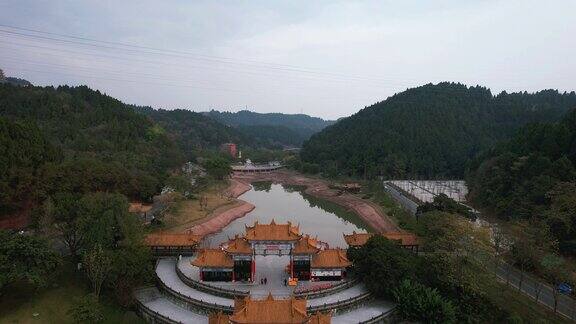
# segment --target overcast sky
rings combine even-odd
[[[447,80],[487,86],[495,92],[554,88],[563,91],[576,91],[576,0],[463,1],[413,0],[383,1],[251,1],[55,0],[0,0],[0,66],[7,75],[25,78],[37,85],[86,84],[129,103],[169,109],[184,108],[199,111],[213,109],[235,111],[246,108],[259,112],[303,113],[330,119],[351,115],[364,107],[410,87]]]

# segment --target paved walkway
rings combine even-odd
[[[208,323],[208,317],[204,315],[198,314],[180,307],[161,295],[161,294],[155,287],[136,291],[135,297],[147,308],[163,316],[178,322],[194,324],[197,323]]]
[[[358,323],[370,320],[371,319],[389,311],[394,307],[394,304],[380,300],[373,300],[357,308],[353,309],[347,312],[339,314],[333,316],[331,323],[334,324],[339,324]]]
[[[209,294],[195,289],[185,284],[178,276],[175,270],[176,260],[171,258],[159,259],[159,261],[156,269],[156,273],[159,279],[167,286],[173,290],[183,295],[193,299],[219,305],[233,307],[234,303],[232,299],[225,298]]]

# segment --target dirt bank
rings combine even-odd
[[[330,189],[326,181],[319,179],[309,178],[297,173],[282,170],[269,173],[239,174],[235,174],[232,180],[243,184],[248,187],[251,182],[260,181],[271,181],[275,183],[304,186],[306,187],[306,193],[322,199],[328,200],[355,212],[361,218],[376,232],[397,232],[402,231],[379,207],[371,202],[351,194],[346,193],[340,194],[336,190]]]
[[[189,231],[195,234],[200,235],[206,235],[218,232],[219,231],[226,226],[231,222],[236,219],[242,217],[251,211],[256,207],[249,203],[240,200],[231,208],[223,208],[223,210],[216,209],[214,212],[201,223],[190,228]]]

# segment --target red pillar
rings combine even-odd
[[[253,255],[251,262],[251,281],[254,282],[255,272],[255,259]]]
[[[232,282],[235,282],[235,272],[233,267],[232,272]]]
[[[200,274],[199,272],[200,276],[200,281],[203,281],[203,270],[204,269],[200,268]]]
[[[290,261],[290,277],[293,278],[294,278],[294,270],[293,257],[291,254]]]

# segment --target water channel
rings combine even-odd
[[[216,246],[237,234],[244,234],[246,225],[253,225],[255,221],[262,223],[269,223],[273,218],[277,224],[289,221],[296,225],[300,224],[300,233],[309,234],[313,237],[317,237],[322,241],[328,243],[330,247],[337,247],[346,248],[347,246],[343,238],[343,233],[351,233],[355,231],[361,233],[369,232],[369,227],[354,213],[334,203],[316,198],[305,193],[303,187],[281,185],[268,182],[259,182],[251,184],[253,188],[238,198],[254,205],[255,209],[243,217],[239,218],[232,222],[221,231],[205,238],[205,245]]]

